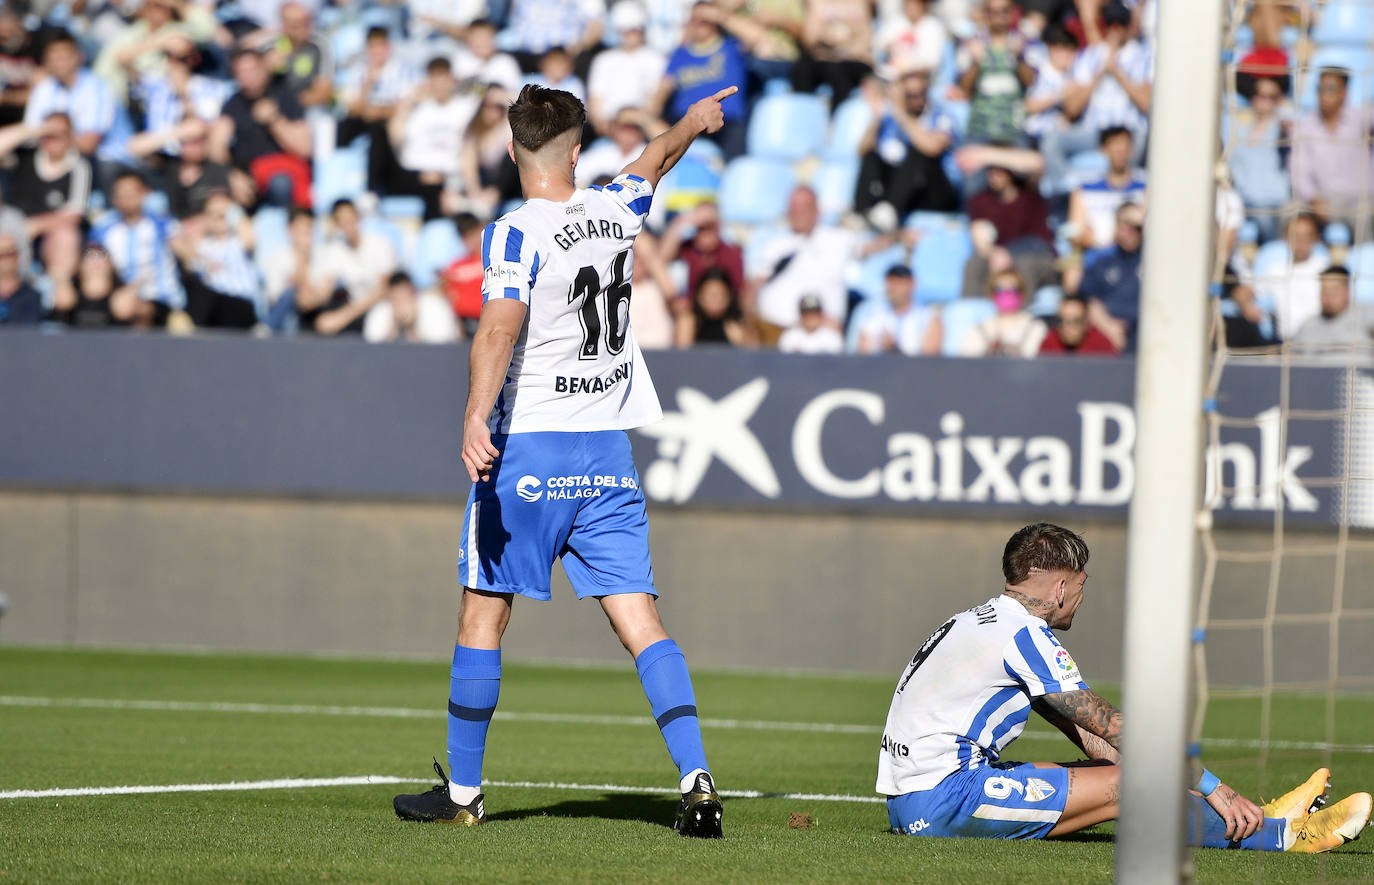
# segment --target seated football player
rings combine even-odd
[[[885,725],[875,789],[886,796],[892,831],[908,835],[1030,839],[1062,836],[1118,817],[1120,786],[1119,747],[1123,715],[1088,687],[1070,653],[1060,645],[1053,631],[1069,629],[1083,596],[1089,550],[1081,538],[1067,529],[1041,522],[1013,534],[1003,552],[1004,593],[947,620],[920,647],[899,678]],[[1189,842],[1194,845],[1312,853],[1330,850],[1358,837],[1369,820],[1374,799],[1365,791],[1323,808],[1330,772],[1322,767],[1298,788],[1260,807],[1206,771],[1187,800]],[[1022,733],[1032,709],[1058,728],[1090,758],[1067,764],[1004,762],[1004,750]]]

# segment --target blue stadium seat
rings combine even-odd
[[[1349,227],[1341,222],[1332,222],[1327,224],[1322,233],[1322,240],[1330,247],[1348,247],[1352,242],[1352,236]]]
[[[406,221],[416,221],[422,218],[424,214],[424,200],[418,196],[408,195],[393,195],[382,197],[379,202],[379,212],[388,219]]]
[[[942,353],[947,356],[958,356],[961,344],[969,331],[996,314],[996,308],[988,298],[970,298],[954,300],[944,305],[942,310],[943,330],[943,340]]]
[[[814,95],[790,94],[766,95],[757,102],[750,117],[747,132],[747,149],[749,154],[762,158],[792,161],[821,152],[828,124],[828,113],[825,103]]]
[[[685,211],[704,201],[715,199],[720,187],[721,176],[712,166],[700,159],[695,159],[688,154],[661,180],[656,192],[664,206],[671,212]]]
[[[911,229],[922,232],[933,231],[943,231],[958,228],[966,228],[966,217],[959,213],[949,213],[924,210],[916,210],[909,215],[905,221],[905,226]]]
[[[1352,276],[1352,291],[1354,298],[1368,309],[1374,302],[1374,242],[1367,242],[1353,248],[1347,258],[1348,268]]]
[[[462,256],[465,250],[452,220],[445,218],[428,221],[421,227],[416,243],[414,256],[409,266],[409,272],[417,287],[422,289],[433,285],[437,277],[452,261]]]
[[[744,155],[731,161],[726,168],[720,184],[719,203],[722,220],[728,224],[763,224],[779,220],[785,213],[789,196],[795,185],[795,177],[787,164]]]
[[[353,199],[366,190],[367,180],[367,156],[365,151],[356,150],[351,144],[348,148],[337,150],[331,154],[316,168],[313,183],[315,208],[317,213],[326,215],[335,201],[345,197]]]
[[[1080,183],[1101,178],[1105,175],[1109,167],[1109,161],[1104,153],[1096,149],[1092,149],[1073,154],[1068,159],[1070,175],[1076,183]]]
[[[762,266],[762,259],[771,243],[789,233],[788,227],[781,225],[770,225],[755,228],[749,235],[743,246],[743,257],[746,276],[750,278],[767,276],[770,271]]]
[[[684,153],[684,159],[692,159],[703,163],[718,170],[724,165],[723,151],[717,143],[709,138],[696,138]]]
[[[1319,45],[1332,44],[1346,44],[1365,48],[1374,33],[1374,11],[1366,0],[1329,0],[1322,9],[1311,33],[1312,40]]]
[[[905,247],[899,244],[894,244],[886,249],[868,256],[860,262],[848,281],[850,288],[861,295],[867,301],[885,299],[885,279],[887,271],[895,264],[910,264],[910,256]],[[917,297],[919,300],[920,280],[917,279]]]
[[[1065,295],[1063,289],[1058,286],[1046,285],[1037,290],[1034,294],[1030,303],[1027,308],[1030,313],[1041,318],[1048,318],[1056,316],[1058,308]]]
[[[811,183],[817,195],[822,218],[825,223],[831,224],[852,210],[859,173],[860,163],[857,159],[827,161],[817,172]]]
[[[835,110],[832,118],[824,153],[825,160],[849,160],[859,158],[859,143],[872,119],[873,113],[867,102],[861,95],[855,94],[845,100]]]
[[[917,300],[923,303],[939,303],[959,298],[962,288],[964,265],[972,251],[972,243],[966,230],[957,228],[926,231],[918,241],[912,255],[912,267],[917,283]]]
[[[349,63],[364,50],[366,34],[366,26],[360,22],[351,22],[339,26],[333,33],[330,43],[330,47],[335,65],[336,75],[336,82],[346,69]]]

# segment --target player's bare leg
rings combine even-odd
[[[1034,763],[1037,768],[1056,768],[1063,767],[1068,769],[1068,793],[1065,808],[1055,827],[1046,835],[1050,838],[1065,835],[1117,818],[1120,794],[1120,767],[1110,763],[1090,762],[1076,764]]]
[[[457,644],[476,649],[499,649],[502,636],[510,620],[514,595],[497,593],[465,587],[459,615]]]
[[[719,838],[722,834],[722,805],[707,766],[701,739],[694,694],[684,655],[663,628],[653,595],[637,592],[604,596],[599,600],[618,638],[635,659],[636,667],[656,721],[681,776],[680,787],[682,798],[679,804],[675,826],[679,833],[689,836]]]

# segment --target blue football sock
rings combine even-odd
[[[643,650],[634,661],[644,690],[671,757],[683,776],[697,769],[709,770],[701,737],[693,689],[683,653],[672,639],[663,639]]]
[[[1217,848],[1235,848],[1266,851],[1284,851],[1284,840],[1287,821],[1281,818],[1266,818],[1261,826],[1254,834],[1240,841],[1228,841],[1225,836],[1226,822],[1203,798],[1189,794],[1187,798],[1187,830],[1190,845]]]
[[[501,673],[501,650],[475,649],[456,644],[452,663],[450,695],[448,709],[448,755],[452,781],[456,784],[475,787],[482,785],[481,774],[487,731],[498,701]]]

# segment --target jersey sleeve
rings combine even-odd
[[[636,216],[641,222],[648,214],[652,204],[653,188],[644,178],[636,175],[623,173],[602,188],[603,192]]]
[[[1072,656],[1060,644],[1048,628],[1027,626],[1020,629],[1008,643],[1004,652],[1004,669],[1010,677],[1023,686],[1031,697],[1038,697],[1046,694],[1088,689]]]
[[[484,231],[482,243],[482,260],[483,266],[482,299],[484,304],[489,300],[502,298],[517,299],[529,305],[530,293],[539,269],[540,257],[524,231],[505,220],[498,220],[488,225]]]

